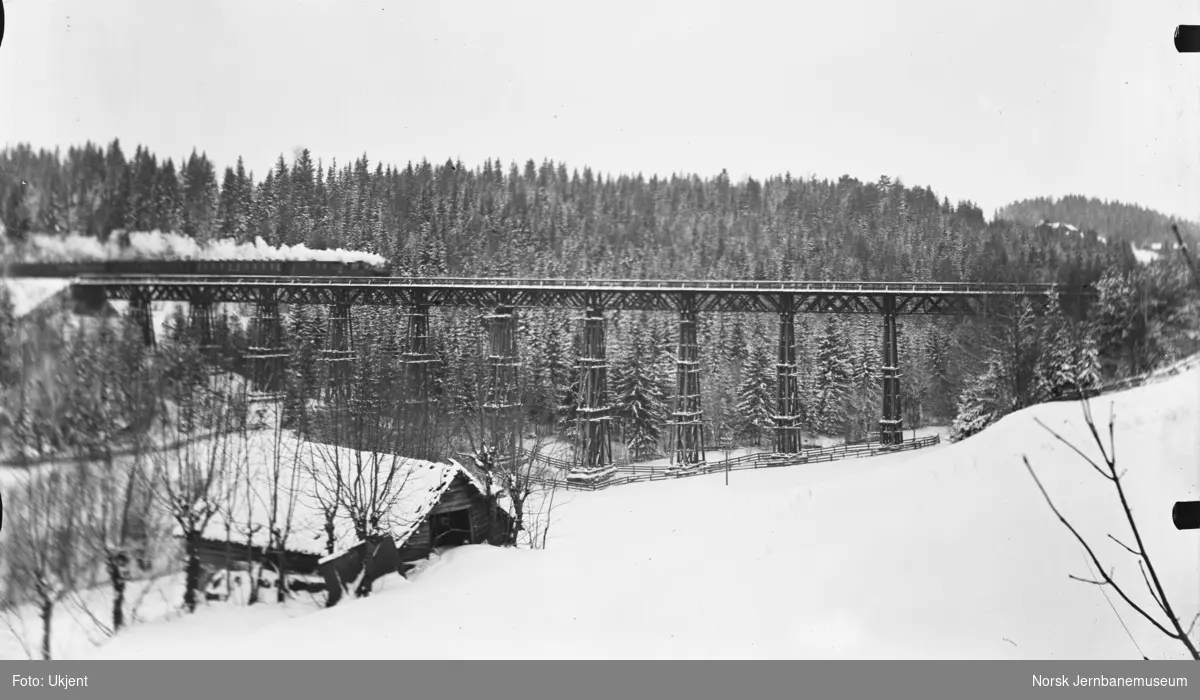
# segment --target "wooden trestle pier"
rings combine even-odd
[[[129,301],[144,326],[148,344],[155,341],[148,311],[150,302],[189,302],[202,348],[210,345],[211,310],[216,303],[256,304],[250,352],[256,389],[277,391],[285,358],[280,349],[279,304],[324,305],[332,309],[326,359],[339,366],[354,355],[349,308],[358,305],[406,307],[409,331],[403,356],[410,384],[408,402],[427,402],[426,371],[433,358],[429,338],[429,312],[432,305],[488,308],[491,352],[486,404],[495,430],[519,402],[514,393],[517,362],[516,315],[522,306],[583,309],[578,442],[572,480],[595,481],[613,474],[605,349],[605,312],[617,310],[670,311],[679,315],[675,405],[672,412],[670,444],[674,468],[686,470],[705,463],[696,323],[700,313],[777,313],[779,321],[775,423],[775,452],[787,454],[800,452],[794,316],[799,313],[877,314],[883,319],[881,443],[898,445],[902,440],[897,317],[904,315],[987,315],[999,303],[1024,298],[1041,307],[1055,290],[1069,313],[1082,314],[1093,291],[1040,284],[917,283],[904,282],[551,279],[389,277],[304,277],[221,275],[84,275],[72,279],[77,295]]]

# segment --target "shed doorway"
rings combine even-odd
[[[431,516],[431,526],[432,544],[434,549],[454,547],[470,544],[473,540],[470,513],[470,508],[438,513]]]

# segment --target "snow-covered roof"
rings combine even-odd
[[[1039,226],[1046,226],[1054,230],[1064,229],[1069,232],[1076,233],[1080,230],[1076,226],[1059,222],[1047,222],[1043,220],[1039,222]]]
[[[18,318],[24,317],[51,299],[64,292],[70,286],[70,280],[66,279],[44,278],[2,278],[0,283],[5,287],[13,307],[14,315]]]
[[[485,489],[472,474],[457,463],[445,464],[301,441],[290,431],[267,430],[251,431],[248,446],[240,447],[237,440],[223,448],[230,451],[230,463],[240,463],[243,469],[236,491],[221,499],[219,514],[210,521],[202,534],[205,539],[224,542],[228,526],[231,539],[237,544],[264,547],[270,543],[267,527],[274,472],[279,474],[280,493],[295,493],[290,529],[283,546],[292,552],[320,555],[326,554],[325,506],[340,470],[344,484],[369,483],[375,473],[382,480],[390,473],[394,476],[388,499],[391,503],[379,525],[401,544],[407,540],[460,474],[482,494]],[[338,508],[334,521],[335,551],[343,551],[359,541],[353,523],[342,508]],[[199,449],[201,459],[215,448],[210,440]],[[284,524],[282,516],[278,518],[280,527]]]
[[[1160,257],[1160,253],[1156,251],[1147,249],[1142,249],[1131,243],[1131,249],[1137,261],[1143,264],[1148,264]]]
[[[37,261],[134,260],[141,259],[260,260],[295,260],[357,262],[379,265],[387,262],[383,257],[369,252],[345,250],[313,250],[302,244],[276,247],[268,244],[258,236],[253,243],[239,243],[231,239],[224,239],[202,242],[185,235],[155,230],[148,232],[132,232],[127,235],[128,245],[122,245],[122,235],[112,235],[104,243],[95,238],[72,233],[65,236],[33,233],[22,256]]]

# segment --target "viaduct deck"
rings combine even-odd
[[[1082,315],[1096,291],[1086,288],[1064,289],[1048,284],[828,281],[550,279],[251,275],[80,274],[71,278],[75,293],[84,299],[128,299],[150,345],[154,340],[148,305],[162,301],[189,302],[201,348],[211,341],[212,307],[217,304],[240,303],[256,305],[249,352],[256,390],[279,392],[288,355],[283,345],[279,305],[328,305],[331,310],[324,358],[332,388],[343,387],[354,352],[351,307],[358,305],[407,307],[408,330],[402,355],[408,368],[407,403],[420,408],[431,401],[428,369],[436,360],[430,340],[429,312],[432,306],[485,307],[491,338],[486,406],[493,435],[501,434],[501,425],[520,405],[516,387],[517,347],[516,309],[523,307],[583,308],[578,368],[580,386],[574,479],[592,483],[613,475],[609,425],[613,415],[608,393],[605,332],[606,312],[621,310],[675,311],[679,318],[674,405],[669,423],[672,462],[685,471],[705,464],[703,409],[701,405],[701,366],[697,330],[698,314],[711,312],[776,313],[779,319],[774,422],[777,453],[800,453],[803,406],[799,398],[794,316],[798,313],[879,314],[882,318],[882,412],[880,442],[898,447],[902,442],[900,363],[897,316],[921,314],[981,315],[1021,298],[1043,307],[1053,293],[1058,293],[1068,314]],[[428,411],[414,409],[414,415],[424,417]]]
[[[389,306],[567,307],[618,310],[725,312],[903,314],[984,314],[996,299],[1024,298],[1036,301],[1047,299],[1054,284],[824,281],[527,279],[494,278],[390,277],[174,276],[121,276],[79,276],[72,281],[77,290],[93,289],[112,299],[191,302],[200,298],[212,303],[256,303],[268,300],[281,304],[358,305]],[[1090,289],[1057,289],[1065,301],[1091,297]]]

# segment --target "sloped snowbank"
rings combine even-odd
[[[1049,510],[1020,460],[1027,454],[1058,506],[1086,536],[1138,602],[1153,610],[1134,561],[1105,535],[1129,538],[1114,490],[1077,456],[1035,424],[1037,417],[1093,455],[1077,403],[1043,404],[1009,416],[982,433],[957,444],[862,460],[735,474],[726,487],[722,475],[632,485],[591,493],[561,493],[546,551],[473,547],[452,550],[417,575],[367,599],[349,601],[332,609],[297,615],[295,606],[256,612],[253,628],[238,624],[244,610],[218,607],[185,620],[141,626],[96,651],[105,658],[675,658],[680,657],[1001,658],[1180,658],[1180,647],[1162,637],[1108,592],[1122,619],[1116,617],[1103,590],[1067,578],[1091,575],[1080,548]],[[1193,534],[1174,531],[1169,509],[1176,500],[1199,498],[1200,371],[1191,370],[1165,381],[1093,400],[1101,421],[1115,405],[1118,457],[1142,532],[1174,604],[1187,621],[1200,606],[1200,545]]]

